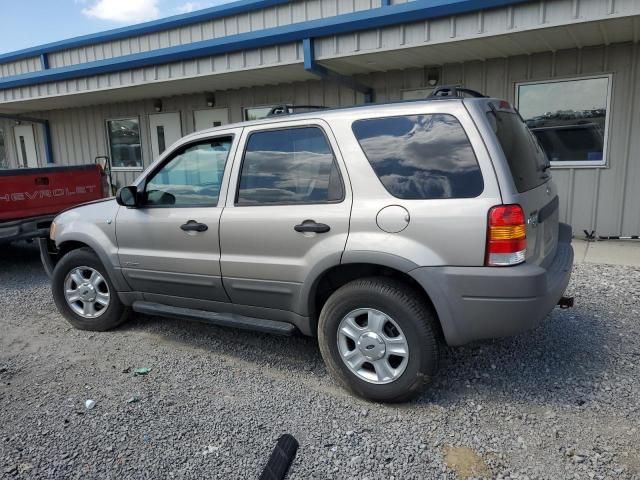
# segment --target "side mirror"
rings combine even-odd
[[[119,205],[134,208],[138,206],[138,202],[137,187],[133,186],[127,186],[121,188],[116,195],[116,200]]]

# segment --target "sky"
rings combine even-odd
[[[51,42],[125,26],[227,3],[233,0],[59,0],[2,0],[2,12],[0,16],[0,53],[10,52]]]

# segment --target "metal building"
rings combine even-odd
[[[0,55],[0,168],[88,163],[98,156],[111,156],[116,183],[121,187],[134,179],[156,156],[182,135],[212,126],[260,116],[275,104],[348,105],[424,97],[437,84],[460,84],[513,102],[548,152],[561,193],[561,215],[577,232],[594,230],[603,235],[636,235],[640,233],[640,119],[640,76],[639,72],[640,2],[634,0],[259,0],[242,0],[218,7]]]

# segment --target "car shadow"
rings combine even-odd
[[[0,244],[0,281],[12,279],[22,283],[27,281],[31,284],[43,284],[49,282],[41,262],[39,254],[39,249],[36,243],[23,242],[5,243]]]
[[[461,402],[473,401],[512,402],[516,399],[541,405],[571,404],[581,406],[593,400],[600,378],[610,363],[610,353],[606,344],[608,333],[605,314],[576,308],[569,310],[556,309],[539,328],[515,337],[479,342],[462,347],[443,347],[440,369],[430,387],[405,406],[428,404],[449,408]],[[301,336],[283,337],[172,319],[150,317],[134,314],[130,321],[118,330],[142,330],[186,346],[229,356],[243,362],[250,362],[279,370],[284,374],[313,375],[313,380],[329,384],[333,383],[324,365],[315,339]]]
[[[440,369],[429,388],[406,406],[433,404],[448,408],[463,401],[511,401],[515,398],[544,405],[564,404],[583,405],[594,400],[602,377],[610,365],[614,349],[606,343],[612,336],[607,318],[612,314],[608,311],[583,306],[578,297],[575,308],[566,310],[555,309],[539,328],[515,337],[479,342],[467,346],[442,349]],[[271,369],[312,377],[314,381],[329,385],[334,384],[326,370],[315,339],[301,336],[284,337],[221,327],[175,319],[161,318],[132,314],[130,321],[115,331],[122,333],[138,331],[166,342],[228,356],[237,360],[262,365],[268,364]],[[49,281],[41,265],[37,245],[22,242],[1,246],[0,251],[0,279],[17,279],[16,288],[45,284]]]
[[[461,401],[473,401],[477,398],[494,403],[518,400],[543,406],[564,405],[582,406],[597,398],[598,386],[612,362],[612,351],[606,343],[611,334],[606,319],[610,312],[579,307],[567,310],[555,309],[538,328],[514,337],[477,342],[466,346],[446,348],[442,357],[439,373],[431,388],[424,391],[414,402],[435,404],[448,408]]]

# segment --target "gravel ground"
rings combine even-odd
[[[33,246],[3,247],[0,262],[0,478],[256,478],[280,434],[290,432],[301,442],[289,479],[338,478],[378,479],[491,477],[496,478],[640,478],[640,272],[631,268],[600,265],[577,265],[569,292],[576,296],[576,309],[555,311],[538,330],[516,337],[445,350],[436,383],[415,401],[399,406],[376,405],[353,397],[336,387],[327,374],[314,339],[277,337],[164,319],[137,317],[110,333],[81,332],[70,328],[54,308],[48,284]],[[134,376],[133,368],[150,367],[148,375]],[[84,408],[87,399],[97,402],[92,410]]]

